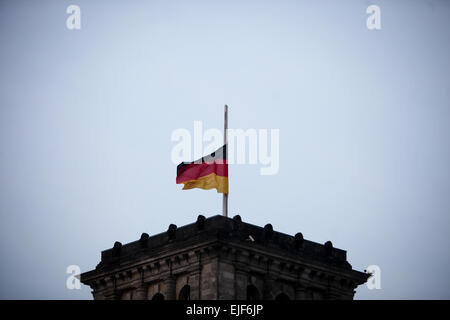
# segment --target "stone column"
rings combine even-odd
[[[298,283],[296,283],[295,288],[295,300],[305,300],[307,299],[306,294],[306,289],[302,284]]]
[[[113,291],[110,290],[110,291],[104,293],[105,300],[120,300],[120,298],[121,298],[117,292]]]
[[[192,265],[192,271],[190,272],[189,279],[189,284],[191,288],[190,291],[191,296],[191,300],[201,300],[202,298],[201,286],[202,274],[202,251],[198,250],[194,252],[196,263]],[[202,218],[199,219],[202,220]]]
[[[234,268],[234,294],[236,300],[247,300],[247,291],[249,272],[250,271],[249,267],[250,261],[248,252],[246,251],[236,250],[238,251],[234,251],[234,262],[233,260]],[[239,225],[241,221],[239,215],[238,218],[233,218],[235,222]]]
[[[175,277],[174,277],[171,275],[163,281],[163,292],[165,300],[175,300],[176,298],[176,286]]]
[[[247,298],[247,285],[248,274],[247,270],[239,268],[236,267],[235,272],[235,299],[238,300],[246,300]]]
[[[116,287],[116,276],[112,275],[114,276],[110,276],[106,283],[107,288],[105,289],[103,294],[105,298],[105,300],[119,300],[122,298],[121,297]]]
[[[235,269],[232,263],[221,261],[223,262],[219,262],[218,282],[219,286],[219,293],[218,300],[231,300],[235,299],[236,292],[235,285]]]
[[[336,288],[330,287],[332,288],[328,288],[326,298],[328,300],[341,300],[345,299],[342,295],[340,291],[335,289]]]
[[[147,287],[142,285],[136,289],[136,296],[135,300],[147,300]]]
[[[148,290],[147,286],[144,283],[144,270],[141,268],[139,268],[138,271],[140,275],[140,283],[138,287],[136,289],[135,300],[147,300]]]
[[[211,259],[207,262],[203,263],[203,266],[201,276],[201,299],[210,300],[218,300],[218,260],[216,257],[215,259]]]
[[[188,283],[190,287],[190,299],[193,300],[200,300],[200,281],[201,281],[200,277],[201,273],[200,270],[195,270],[189,274],[189,283]]]
[[[265,276],[263,297],[264,300],[272,300],[276,297],[274,297],[275,291],[274,293],[275,281],[275,277],[272,275],[269,274]]]

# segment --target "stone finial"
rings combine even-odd
[[[241,216],[239,215],[235,215],[234,217],[233,215],[233,220],[236,222],[241,223],[242,221]]]
[[[197,229],[198,230],[203,230],[205,226],[205,220],[206,220],[205,216],[201,215],[198,215],[196,223]]]
[[[299,232],[295,234],[294,241],[295,248],[298,249],[302,247],[303,245],[304,240],[303,235],[301,232]]]
[[[267,240],[271,240],[273,236],[273,228],[271,224],[266,224],[264,227],[264,239]]]
[[[241,219],[240,215],[236,215],[233,217],[233,221],[232,225],[233,231],[238,231],[241,223],[242,223],[242,219]]]
[[[146,248],[148,247],[148,243],[149,235],[146,233],[142,233],[139,241],[140,243],[141,248]]]
[[[168,232],[169,241],[170,240],[174,240],[176,236],[176,234],[177,226],[174,224],[170,224],[167,232]]]
[[[115,257],[119,257],[121,253],[122,246],[121,242],[116,241],[114,244],[112,251],[112,256]]]
[[[332,254],[333,246],[331,241],[327,241],[324,245],[325,250],[325,254],[328,256],[331,256]]]

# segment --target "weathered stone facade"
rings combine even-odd
[[[238,215],[232,219],[220,215],[207,218],[198,216],[197,222],[178,228],[174,225],[170,225],[167,232],[150,237],[144,232],[139,240],[125,245],[116,242],[113,248],[102,252],[101,261],[94,270],[81,274],[81,282],[91,287],[94,299],[168,299],[197,300],[230,299],[244,300],[301,299],[352,299],[357,286],[367,281],[368,274],[353,270],[346,258],[346,251],[334,248],[329,241],[323,245],[303,239],[302,233],[297,233],[295,237],[274,231],[269,223],[263,228],[243,222]]]

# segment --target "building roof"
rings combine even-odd
[[[217,246],[225,245],[246,250],[250,249],[253,254],[258,254],[272,256],[296,263],[312,264],[350,273],[360,284],[365,282],[369,275],[364,273],[352,270],[352,266],[348,263],[345,250],[334,248],[330,240],[323,244],[304,239],[300,232],[293,236],[272,230],[272,225],[268,224],[262,227],[243,222],[240,216],[230,218],[219,215],[206,218],[200,214],[196,222],[178,228],[172,223],[166,232],[150,236],[146,232],[142,234],[139,240],[123,245],[119,242],[115,242],[114,247],[101,252],[101,260],[94,270],[84,273],[81,277],[82,281],[94,277],[98,274],[104,274],[115,269],[120,266],[135,265],[147,258],[163,256],[178,252],[184,248],[194,248],[213,243]]]

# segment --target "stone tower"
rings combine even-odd
[[[144,232],[139,240],[123,245],[119,242],[115,243],[113,248],[101,252],[101,260],[94,270],[81,274],[81,282],[91,287],[94,299],[136,299],[140,300],[153,299],[207,300],[224,299],[250,300],[297,299],[313,300],[318,299],[353,299],[356,287],[366,282],[368,274],[353,270],[346,258],[346,251],[335,248],[329,240],[324,245],[303,239],[301,232],[293,236],[276,232],[269,223],[263,228],[243,222],[239,215],[232,218],[217,215],[207,219],[200,215],[196,222],[179,228],[171,224],[166,232],[150,237]]]

